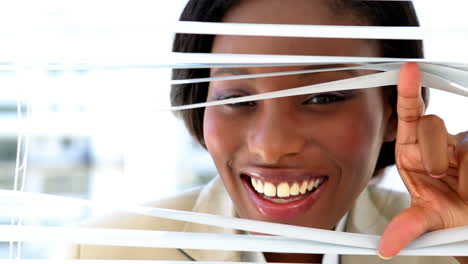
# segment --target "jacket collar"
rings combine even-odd
[[[398,176],[398,172],[395,166],[389,166],[385,168],[377,171],[368,187],[365,188],[356,201],[354,206],[350,213],[346,228],[346,232],[359,233],[366,234],[381,235],[393,217],[399,213],[402,210],[409,207],[411,202],[410,196],[406,193],[400,191],[387,189],[383,183],[389,177],[393,177]],[[398,183],[398,178],[393,180],[393,184]]]
[[[219,177],[217,177],[204,187],[202,189],[192,211],[194,212],[225,216],[230,217],[236,217],[236,213],[232,202]],[[190,249],[183,249],[183,251],[196,261],[214,261],[237,262],[241,262],[241,253],[233,251],[196,250]],[[242,232],[230,229],[205,225],[202,225],[194,223],[186,223],[183,228],[183,232],[207,233],[230,234],[242,234]]]
[[[345,230],[346,232],[367,234],[380,235],[383,231],[389,222],[389,220],[381,211],[382,209],[377,206],[376,203],[377,202],[370,188],[365,188],[356,201],[354,206],[349,215]]]

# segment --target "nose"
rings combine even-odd
[[[264,164],[278,164],[283,157],[290,156],[300,153],[303,149],[307,139],[299,133],[298,124],[293,117],[294,113],[284,111],[282,112],[273,106],[267,107],[259,113],[257,115],[249,132],[248,139],[248,147],[250,152],[258,156]]]

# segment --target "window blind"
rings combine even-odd
[[[13,189],[0,191],[0,203],[5,210],[0,211],[2,216],[11,218],[10,225],[0,225],[0,241],[10,243],[10,257],[15,258],[4,263],[53,263],[53,260],[21,260],[21,243],[29,241],[39,242],[60,240],[72,243],[84,243],[106,245],[181,248],[294,253],[360,254],[367,255],[376,254],[378,236],[351,234],[248,220],[131,205],[101,204],[90,201],[26,192],[23,185],[27,178],[30,106],[23,96],[18,101],[17,119],[21,121],[17,137],[18,144]],[[171,84],[193,83],[270,77],[349,69],[365,69],[379,72],[359,77],[257,95],[177,107],[155,107],[154,111],[181,111],[194,108],[286,97],[311,93],[380,87],[397,84],[399,68],[406,62],[418,62],[421,68],[423,86],[444,91],[468,98],[468,61],[453,61],[422,59],[347,57],[271,55],[196,54],[183,54],[173,53],[168,56],[153,58],[154,62],[130,63],[133,68],[192,68],[274,66],[313,65],[352,63],[354,67],[256,74],[196,79],[172,80]],[[161,26],[160,31],[191,34],[224,34],[228,32],[233,35],[332,38],[395,39],[419,39],[427,41],[441,39],[455,41],[468,39],[468,28],[444,29],[430,29],[406,27],[370,27],[244,24],[189,22],[179,22]],[[21,220],[39,209],[54,206],[54,204],[64,204],[79,208],[83,207],[102,208],[109,210],[204,224],[241,230],[275,235],[275,237],[234,235],[180,233],[173,232],[66,227],[24,226]],[[468,226],[455,229],[428,233],[411,244],[401,255],[468,256]],[[85,65],[87,69],[108,70],[117,69],[129,64],[90,62]],[[131,263],[127,261],[94,260],[90,261],[74,261],[70,263]],[[141,263],[185,263],[165,261],[141,261]],[[27,62],[21,66],[34,68],[39,66]]]

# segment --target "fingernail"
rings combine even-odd
[[[382,256],[380,252],[378,252],[378,257],[384,260],[390,260],[394,257],[386,257]]]
[[[442,178],[446,176],[445,172],[444,174],[437,175],[433,174],[429,174],[431,177],[439,179],[440,178]]]

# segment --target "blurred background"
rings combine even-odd
[[[170,71],[166,69],[154,69],[134,66],[170,52],[173,35],[156,29],[162,24],[176,20],[187,0],[156,1],[152,0],[116,1],[60,1],[56,0],[28,1],[1,1],[0,9],[0,189],[9,190],[23,186],[25,191],[43,193],[115,203],[124,202],[141,203],[173,195],[180,191],[204,184],[217,174],[209,156],[188,136],[181,123],[170,112],[154,111],[155,107],[169,106]],[[461,1],[414,1],[423,27],[464,27],[468,32],[468,23],[464,18],[468,4]],[[429,112],[443,117],[451,134],[468,129],[466,115],[468,108],[466,98],[432,90]],[[88,217],[99,213],[64,206],[24,220],[25,224],[44,225],[67,225],[77,223]],[[425,42],[427,58],[468,62],[467,41],[439,41]],[[29,143],[27,169],[15,184],[15,165],[17,158],[18,131],[28,131]],[[50,245],[23,244],[22,258],[44,258],[50,255]],[[393,176],[382,183],[388,187],[404,191],[400,181]],[[10,245],[3,243],[0,247],[0,259],[8,257]],[[121,66],[112,68],[87,68],[89,61],[102,65]],[[0,224],[10,224],[10,218],[0,218]],[[18,99],[22,108],[18,115]],[[25,101],[31,106],[28,114]],[[27,113],[28,121],[23,121]]]

